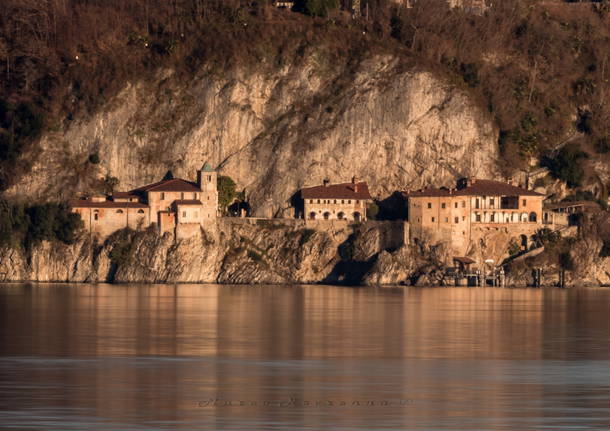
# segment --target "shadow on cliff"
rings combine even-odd
[[[377,253],[367,259],[359,259],[358,252],[356,248],[357,233],[352,233],[345,242],[339,245],[338,250],[338,254],[341,260],[336,263],[332,270],[320,283],[323,284],[357,285],[361,285],[365,276],[374,265],[378,255]]]

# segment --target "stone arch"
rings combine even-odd
[[[330,219],[331,213],[327,211],[327,212],[324,213],[323,216],[325,220],[326,220]]]
[[[519,221],[523,222],[527,222],[528,220],[528,214],[524,212],[522,213],[521,214],[521,220]]]
[[[122,209],[117,209],[116,213],[119,214],[123,214],[124,213]]]
[[[337,215],[337,217],[339,220],[343,220],[345,217],[345,213],[341,211],[341,213],[340,211]]]
[[[537,222],[537,214],[534,212],[530,212],[529,217],[529,222]]]
[[[136,212],[139,214],[144,214],[144,210],[142,209],[140,209]]]
[[[309,213],[309,219],[311,220],[315,220],[316,218],[316,213],[313,211]]]
[[[358,222],[361,221],[361,217],[362,219],[360,212],[357,211],[353,213],[354,221]]]

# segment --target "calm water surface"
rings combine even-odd
[[[204,430],[563,430],[610,429],[610,289],[567,290],[547,289],[438,288],[370,289],[321,286],[113,285],[39,285],[11,284],[0,286],[0,429],[25,430]]]

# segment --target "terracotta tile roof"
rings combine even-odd
[[[160,192],[169,192],[173,191],[180,192],[201,192],[201,190],[196,183],[181,179],[175,178],[176,179],[164,180],[152,184],[146,185],[132,190],[128,193],[143,193],[151,191]]]
[[[90,200],[77,199],[73,199],[68,201],[68,205],[73,208],[148,208],[148,205],[138,202],[118,202],[110,201],[94,202]]]
[[[202,202],[199,200],[177,200],[173,202],[177,205],[202,205]]]
[[[139,196],[131,192],[113,192],[111,197],[114,198],[138,198]]]
[[[351,182],[348,183],[323,185],[301,189],[301,197],[304,199],[359,199],[361,200],[372,199],[366,182],[359,182],[355,184]]]
[[[462,188],[451,190],[447,188],[432,188],[415,191],[403,192],[406,197],[432,197],[455,196],[545,196],[537,192],[503,182],[499,181],[478,179],[472,184]]]

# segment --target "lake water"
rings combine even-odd
[[[321,430],[610,430],[610,289],[388,288],[357,288],[318,286],[116,285],[55,285],[7,284],[0,287],[0,429],[23,430]]]

